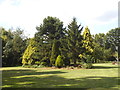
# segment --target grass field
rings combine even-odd
[[[109,88],[109,90],[112,89],[114,90],[118,88],[118,67],[117,65],[113,65],[110,63],[102,64],[103,63],[99,64],[93,64],[93,69],[69,69],[71,70],[65,69],[60,69],[42,68],[31,68],[13,67],[8,67],[2,68],[2,76],[3,74],[2,83],[2,88],[12,87],[13,88],[49,88],[95,88],[91,90],[105,88]]]

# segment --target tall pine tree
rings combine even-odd
[[[74,65],[75,65],[77,61],[78,59],[79,61],[79,54],[82,53],[82,37],[81,32],[83,28],[83,27],[80,26],[82,25],[77,25],[76,17],[75,19],[74,17],[72,21],[68,26],[68,30],[66,31],[67,35],[67,43],[69,58],[72,60],[70,61],[74,63]]]

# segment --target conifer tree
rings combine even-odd
[[[87,28],[89,27],[86,27],[83,33],[83,44],[84,52],[78,56],[81,57],[82,61],[86,63],[90,63],[91,62],[92,64],[92,61],[88,58],[90,57],[91,59],[93,57],[92,53],[93,55],[93,47],[94,49],[93,44],[93,39],[89,29]],[[94,59],[92,59],[92,60],[93,60]],[[89,61],[89,60],[90,60],[91,61]]]
[[[61,68],[62,67],[64,63],[61,56],[59,55],[58,54],[55,64],[56,67]]]
[[[88,54],[92,54],[93,52],[93,39],[89,29],[87,28],[89,27],[86,27],[83,33],[83,46],[85,49],[85,53]]]
[[[59,42],[56,40],[54,40],[54,42],[52,46],[52,49],[50,61],[51,65],[54,65],[55,63],[55,61],[57,57],[60,53],[59,48]]]
[[[37,58],[37,52],[36,54],[37,50],[39,50],[36,46],[35,47],[36,43],[33,37],[32,39],[31,37],[30,42],[28,46],[23,55],[22,60],[22,64],[24,65],[29,64],[31,64],[29,65],[34,64],[35,60],[39,58],[38,56]]]
[[[75,65],[77,60],[79,59],[79,54],[82,53],[82,37],[81,32],[83,28],[83,27],[80,28],[81,25],[77,25],[76,18],[73,18],[73,20],[68,26],[68,30],[66,31],[67,35],[67,41],[68,51],[69,57],[74,64]]]
[[[36,27],[37,31],[38,31],[35,36],[36,38],[40,38],[36,40],[39,40],[37,41],[42,40],[41,47],[40,47],[44,52],[45,53],[49,53],[48,52],[50,53],[46,55],[48,56],[44,55],[43,54],[43,52],[40,51],[42,58],[47,57],[51,58],[50,59],[51,65],[54,65],[55,63],[55,61],[57,57],[59,54],[59,46],[60,42],[59,40],[64,37],[64,33],[63,22],[61,22],[58,18],[54,17],[51,17],[49,16],[43,20],[43,24],[40,24],[42,25]],[[49,46],[45,48],[44,48],[45,46]]]

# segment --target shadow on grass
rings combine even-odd
[[[115,77],[103,77],[99,76],[89,77],[82,78],[68,79],[57,75],[55,74],[65,73],[67,72],[57,71],[50,71],[42,72],[38,72],[31,70],[10,70],[8,71],[3,71],[3,86],[5,86],[9,88],[28,88],[28,89],[31,88],[112,88],[117,86],[118,84],[118,82],[119,78]],[[15,78],[11,78],[13,77],[22,76],[26,75],[27,75],[31,77],[25,77]],[[29,75],[39,75],[37,76],[31,76]],[[46,76],[40,76],[42,75],[48,75]],[[49,74],[53,74],[51,75],[49,77]],[[18,89],[20,90],[22,89]]]
[[[116,66],[94,66],[91,68],[96,69],[109,69],[116,68],[120,68],[120,67]]]
[[[4,69],[3,74],[8,75],[9,74],[13,74],[13,76],[19,76],[23,75],[21,76],[26,75],[36,75],[49,74],[56,74],[65,73],[67,72],[55,71],[49,71],[45,72],[47,71],[43,72],[44,71],[40,72],[36,72],[35,70],[24,70],[20,69],[22,70],[5,70]]]

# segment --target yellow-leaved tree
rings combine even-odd
[[[22,60],[22,64],[24,65],[29,64],[30,66],[33,62],[34,61],[33,58],[36,48],[35,46],[35,42],[34,38],[31,38],[28,46],[23,55]]]
[[[89,29],[88,28],[87,26],[83,32],[83,43],[84,53],[80,54],[79,56],[82,60],[84,69],[85,68],[91,68],[92,67],[92,63],[93,59],[94,59],[92,54],[93,54],[94,45],[93,44],[93,39]]]

